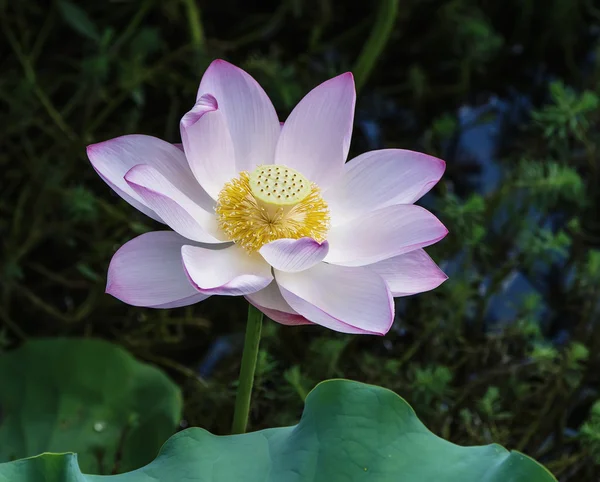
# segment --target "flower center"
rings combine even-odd
[[[243,170],[238,177],[225,184],[218,197],[216,213],[219,226],[233,242],[237,243],[250,252],[258,251],[263,245],[280,238],[293,238],[310,237],[320,242],[324,242],[329,226],[329,212],[327,204],[322,198],[318,186],[307,179],[297,171],[282,165],[266,165],[257,167],[251,174]]]

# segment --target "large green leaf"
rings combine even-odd
[[[181,415],[182,403],[179,388],[156,368],[137,361],[123,349],[104,341],[87,339],[50,339],[31,341],[16,350],[0,356],[0,463],[46,452],[78,452],[81,470],[91,473],[107,473],[122,472],[138,468],[153,460],[166,439],[173,434]],[[23,467],[30,467],[35,462],[23,462]],[[46,464],[60,464],[54,458]]]
[[[197,428],[188,429],[175,435],[165,444],[156,460],[140,470],[107,478],[80,475],[72,455],[45,455],[40,458],[0,465],[0,482],[245,482],[347,482],[360,481],[383,482],[551,482],[556,480],[545,468],[522,454],[508,451],[497,445],[478,447],[461,447],[442,440],[428,431],[405,401],[386,389],[344,380],[333,380],[321,384],[308,396],[304,413],[298,426],[273,429],[242,435],[219,437]],[[30,478],[35,463],[46,478]]]

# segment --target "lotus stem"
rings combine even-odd
[[[249,304],[248,317],[245,338],[240,371],[238,387],[235,405],[232,427],[232,434],[241,434],[246,432],[250,407],[252,391],[257,361],[259,345],[261,336],[263,313],[253,306]]]

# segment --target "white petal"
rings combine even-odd
[[[328,252],[329,248],[327,241],[320,243],[311,238],[290,239],[284,238],[273,241],[263,246],[259,251],[262,256],[270,265],[279,270],[290,272],[298,272],[310,268],[324,259]]]
[[[330,247],[326,262],[348,266],[358,266],[367,265],[433,244],[443,238],[449,232],[444,226],[433,214],[418,205],[394,205],[367,214],[331,228],[328,237]]]
[[[192,170],[197,180],[213,199],[217,199],[218,195],[224,184],[237,175],[235,163],[234,147],[223,111],[218,108],[217,102],[213,96],[208,94],[199,98],[194,108],[183,117],[180,123],[181,134],[185,152]]]
[[[214,214],[204,210],[164,177],[156,169],[147,165],[138,165],[131,169],[124,177],[129,185],[147,205],[157,212],[168,225],[184,237],[195,241],[209,243],[218,243],[226,241],[219,232]]]
[[[129,203],[154,219],[161,221],[160,217],[147,206],[138,194],[134,192],[124,179],[125,174],[134,166],[140,164],[147,164],[153,167],[195,202],[208,210],[214,210],[214,202],[194,179],[183,152],[173,145],[155,137],[143,135],[127,135],[87,146],[87,153],[94,168],[102,178],[122,197]]]
[[[431,290],[437,287],[448,278],[423,249],[417,249],[408,253],[378,262],[367,267],[380,275],[386,282],[392,292],[393,296],[406,296]]]
[[[444,161],[422,153],[398,149],[386,149],[366,153],[348,162],[344,167],[345,173],[323,195],[329,206],[332,224],[339,224],[380,208],[397,204],[412,204],[427,192],[438,182],[445,170]]]
[[[393,298],[384,280],[377,274],[369,269],[360,267],[352,268],[320,263],[309,269],[295,274],[275,270],[275,276],[283,297],[293,309],[311,321],[334,330],[346,333],[386,334],[393,322],[394,312]]]
[[[342,174],[344,163],[347,157],[351,138],[356,94],[352,74],[346,73],[324,82],[306,95],[294,109],[283,126],[275,155],[275,164],[282,164],[295,169],[324,189]]]
[[[217,99],[219,110],[223,112],[234,146],[237,172],[244,170],[252,172],[259,164],[273,164],[275,148],[280,131],[280,124],[274,108],[267,95],[257,82],[248,74],[234,65],[222,60],[214,60],[203,75],[198,94],[198,98],[205,94],[211,94]]]
[[[143,234],[126,243],[114,255],[109,266],[106,292],[131,305],[158,308],[166,308],[193,304],[209,296],[205,294],[200,294],[189,281],[184,271],[180,254],[182,245],[189,241],[170,230]]]
[[[312,323],[293,310],[283,298],[277,285],[276,281],[272,281],[266,288],[251,294],[246,295],[245,298],[253,305],[274,321],[278,322],[285,325],[303,325]]]
[[[183,246],[182,253],[184,266],[191,281],[200,292],[207,294],[230,295],[234,296],[251,294],[264,288],[273,280],[270,266],[257,254],[250,255],[237,245],[233,245],[224,249],[211,249],[194,246]]]

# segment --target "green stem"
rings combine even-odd
[[[186,8],[186,13],[188,18],[188,22],[192,43],[197,50],[201,52],[205,50],[205,42],[204,31],[201,19],[201,15],[196,0],[183,0]]]
[[[383,51],[390,38],[397,17],[399,0],[380,0],[379,6],[376,19],[368,39],[363,48],[354,66],[353,71],[355,77],[356,89],[360,90],[368,79],[377,60]]]
[[[249,305],[248,316],[245,339],[240,370],[239,380],[232,427],[232,434],[240,434],[246,432],[256,365],[261,334],[263,315],[258,309],[251,305]]]

